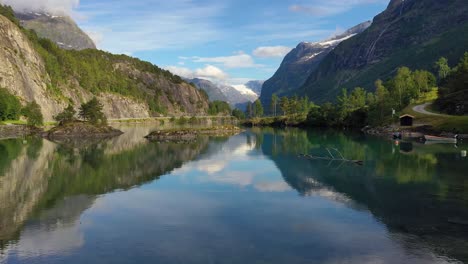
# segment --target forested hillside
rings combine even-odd
[[[208,110],[208,99],[206,95],[180,78],[150,63],[123,55],[114,55],[100,50],[63,50],[50,40],[38,37],[35,32],[21,27],[11,8],[0,5],[0,43],[2,47],[0,51],[0,85],[20,100],[22,104],[35,100],[39,103],[46,120],[52,120],[53,116],[59,113],[71,102],[76,108],[96,95],[104,105],[104,111],[109,118],[140,118],[164,115],[205,115]]]

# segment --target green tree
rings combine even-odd
[[[71,104],[60,113],[54,117],[55,120],[61,124],[74,121],[75,119],[76,112],[73,106]]]
[[[445,57],[441,57],[435,64],[436,68],[438,71],[438,76],[440,80],[447,78],[451,71],[451,69],[449,65],[448,66],[448,61]]]
[[[273,94],[271,99],[271,103],[270,108],[271,106],[271,112],[275,118],[277,115],[277,107],[279,99],[277,95],[275,94]]]
[[[289,112],[290,106],[290,102],[288,97],[284,96],[283,96],[280,101],[280,107],[284,115],[286,115],[290,114]]]
[[[264,114],[264,109],[260,100],[258,99],[254,102],[253,109],[253,113],[255,117],[262,117]]]
[[[403,109],[407,105],[409,104],[412,98],[417,98],[418,96],[412,73],[410,69],[406,67],[399,68],[395,77],[393,81],[396,95],[398,99],[398,103],[399,109]]]
[[[22,115],[26,117],[28,126],[32,126],[35,127],[42,126],[44,121],[40,106],[34,101],[29,103],[22,109]]]
[[[1,88],[0,89],[0,121],[11,120],[18,120],[21,114],[21,104],[18,98],[10,93],[7,89]]]
[[[79,110],[79,116],[86,121],[87,121],[95,125],[106,125],[107,123],[107,119],[103,112],[103,106],[96,97],[92,98],[89,102],[82,104]]]
[[[222,114],[223,115],[230,115],[231,113],[231,108],[227,102],[221,101],[214,101],[210,103],[209,106],[208,114],[213,116]]]
[[[252,118],[253,116],[253,104],[251,102],[247,102],[246,109],[246,114],[247,118]]]
[[[458,64],[450,75],[448,75],[446,79],[442,81],[441,86],[439,90],[439,97],[436,102],[436,105],[443,111],[450,114],[463,115],[468,113],[468,69],[468,52],[466,52]]]
[[[236,108],[236,110],[235,108],[232,112],[232,116],[233,116],[240,120],[244,120],[246,117],[245,113],[242,111]]]

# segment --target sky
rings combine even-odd
[[[131,55],[150,62],[184,77],[200,77],[231,85],[242,84],[250,80],[265,80],[271,77],[278,68],[285,55],[302,41],[314,42],[326,39],[362,22],[370,20],[387,7],[389,0],[0,0],[19,9],[45,10],[51,12],[64,12],[72,16],[77,22],[92,38],[100,49],[114,53]]]

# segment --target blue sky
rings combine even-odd
[[[114,53],[125,53],[148,61],[182,75],[203,77],[218,80],[232,84],[240,84],[250,80],[264,80],[272,76],[279,66],[285,54],[302,41],[317,41],[330,37],[366,20],[370,20],[377,14],[384,10],[390,0],[207,0],[1,0],[15,5],[53,10],[61,9],[72,14],[82,28],[92,36],[99,48]]]

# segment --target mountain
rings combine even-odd
[[[96,46],[89,36],[79,28],[77,24],[69,17],[65,15],[54,15],[42,12],[18,12],[14,14],[20,21],[22,26],[28,29],[34,30],[40,37],[50,39],[62,48],[67,49],[81,50],[86,49],[96,49]]]
[[[319,103],[334,100],[343,88],[351,89],[360,86],[368,90],[373,90],[373,83],[378,79],[386,79],[395,73],[398,67],[405,66],[415,69],[433,70],[434,62],[443,55],[455,64],[468,48],[468,5],[466,0],[451,0],[447,1],[433,0],[392,0],[385,11],[375,17],[371,26],[362,33],[343,42],[326,56],[317,68],[311,74],[298,93],[307,95],[314,101]]]
[[[266,81],[260,80],[252,80],[254,81],[250,81],[245,84],[246,88],[250,89],[251,90],[256,94],[259,96],[261,95],[262,88],[265,82]]]
[[[123,55],[115,55],[102,51],[90,49],[79,51],[71,51],[62,49],[47,39],[39,39],[33,32],[21,29],[18,21],[14,18],[12,10],[0,4],[0,14],[0,82],[0,86],[19,98],[22,104],[35,100],[39,105],[46,121],[53,120],[53,116],[59,113],[71,102],[76,108],[82,103],[96,96],[103,103],[106,116],[110,119],[127,118],[142,118],[165,115],[206,115],[208,108],[208,98],[195,87],[185,82],[181,78],[150,63]]]
[[[219,86],[221,90],[226,96],[231,106],[244,110],[248,102],[253,102],[258,99],[258,95],[253,92],[253,91],[249,89],[244,85],[236,85],[232,86],[226,85],[221,85]]]
[[[210,101],[223,101],[227,102],[229,101],[225,94],[223,93],[219,87],[210,81],[208,80],[197,78],[193,78],[195,79],[186,79],[187,82],[192,83],[200,89],[204,90],[208,95]]]
[[[216,84],[208,80],[197,78],[193,79],[185,79],[187,82],[192,83],[198,88],[204,90],[208,95],[211,102],[216,100],[228,102],[231,106],[239,109],[244,110],[248,102],[253,102],[259,98],[259,94],[254,91],[260,92],[263,81],[251,81],[243,85],[236,85],[232,86],[224,84]]]
[[[302,42],[286,56],[276,73],[268,80],[263,85],[261,99],[264,104],[268,105],[272,95],[275,93],[279,96],[287,94],[291,94],[303,85],[307,78],[318,66],[326,56],[329,53],[339,44],[343,41],[352,37],[362,32],[370,26],[372,22],[368,21],[356,26],[332,38],[319,42],[312,43],[308,42]]]

